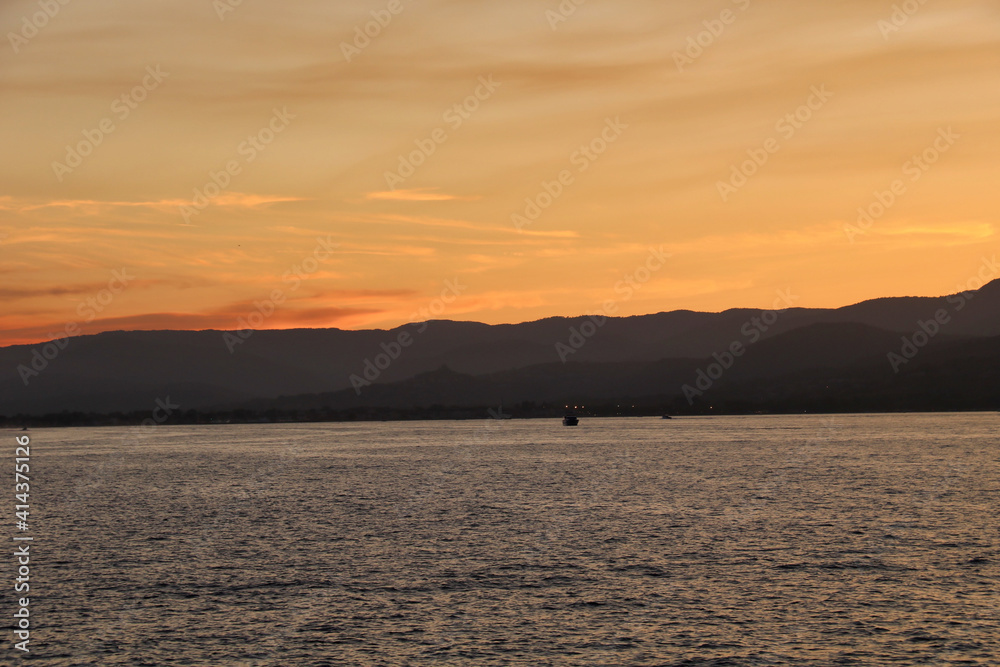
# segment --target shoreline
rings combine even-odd
[[[564,414],[513,415],[502,420],[486,415],[403,416],[397,414],[393,416],[357,415],[352,418],[270,419],[264,417],[215,419],[201,414],[202,419],[172,419],[156,425],[145,424],[139,416],[122,416],[74,413],[17,418],[1,418],[0,431],[11,433],[29,432],[33,429],[54,428],[90,428],[184,426],[220,426],[367,423],[402,422],[486,422],[560,420]],[[574,411],[581,420],[608,419],[653,419],[667,421],[721,417],[831,416],[924,415],[939,415],[1000,414],[999,410],[985,409],[972,409],[964,410],[942,409],[936,410],[814,411],[703,412],[684,414],[671,414],[669,419],[663,419],[663,413],[629,414],[597,414],[582,410]]]

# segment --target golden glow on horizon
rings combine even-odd
[[[929,3],[893,24],[893,2],[763,3],[755,0],[589,3],[554,22],[559,2],[408,1],[365,47],[343,50],[387,3],[243,3],[221,16],[204,0],[139,3],[105,0],[67,4],[29,39],[5,41],[0,52],[0,144],[7,159],[0,166],[0,346],[48,339],[76,321],[84,334],[113,329],[232,329],[276,289],[287,298],[263,327],[389,328],[408,321],[457,279],[465,288],[439,317],[497,323],[594,312],[659,247],[671,258],[619,307],[621,316],[672,310],[770,306],[778,289],[792,289],[804,307],[834,307],[881,296],[937,295],[959,291],[1000,248],[996,157],[1000,152],[1000,7],[986,0]],[[2,34],[17,33],[39,6],[20,0],[0,5]],[[91,305],[122,268],[135,278],[106,304]],[[337,249],[314,262],[320,239]],[[858,228],[859,208],[872,213],[866,229]],[[84,143],[79,161],[66,153]]]

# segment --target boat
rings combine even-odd
[[[572,414],[566,414],[563,419],[563,426],[577,426],[579,423],[579,418]]]
[[[665,413],[662,417],[662,419],[668,420],[673,418],[670,415],[666,414]]]

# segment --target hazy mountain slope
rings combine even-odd
[[[821,324],[794,330],[748,348],[743,356],[724,361],[730,366],[720,376],[709,367],[721,363],[717,358],[627,362],[543,364],[501,373],[473,376],[442,368],[401,382],[368,386],[359,393],[352,390],[253,401],[223,408],[298,410],[350,410],[364,408],[424,408],[436,405],[462,407],[495,405],[502,399],[509,405],[525,402],[579,405],[610,402],[660,404],[681,412],[711,404],[774,409],[800,404],[821,411],[825,399],[833,405],[867,409],[933,408],[933,397],[954,409],[1000,401],[1000,338],[971,339],[939,336],[896,373],[886,356],[900,346],[900,334],[854,324]]]

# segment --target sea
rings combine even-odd
[[[16,435],[30,435],[30,523],[30,545],[30,655],[14,649],[14,594],[6,583],[2,664],[136,666],[551,665],[555,666],[1000,665],[1000,414],[977,413],[581,419],[579,427],[564,427],[559,420],[530,420],[173,426],[3,431],[12,466]],[[16,568],[10,546],[4,567],[10,580]]]

